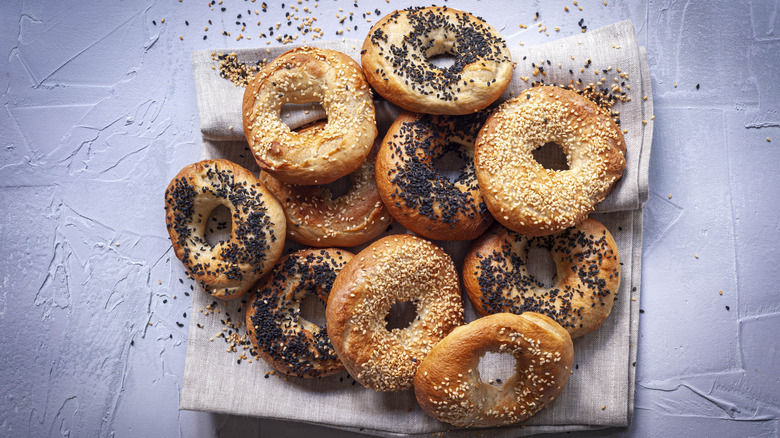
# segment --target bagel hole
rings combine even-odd
[[[533,158],[544,168],[550,170],[569,170],[569,165],[566,155],[560,145],[554,142],[548,142],[532,151]]]
[[[437,54],[428,56],[427,59],[430,63],[439,68],[443,70],[446,70],[453,66],[457,62],[457,58],[451,54],[447,53]]]
[[[318,102],[299,104],[291,103],[285,103],[282,107],[280,113],[281,120],[292,130],[303,128],[310,123],[318,121],[323,121],[327,122],[327,115],[322,105]]]
[[[556,267],[550,251],[546,248],[532,247],[528,249],[526,263],[529,275],[533,278],[540,287],[551,288],[554,284],[556,271]]]
[[[330,191],[332,200],[335,200],[348,193],[352,186],[352,184],[349,174],[336,180],[328,184],[323,185],[322,187]]]
[[[499,353],[487,352],[479,361],[478,369],[481,380],[486,383],[500,387],[516,373],[517,363],[515,357],[508,353]]]
[[[219,244],[227,241],[230,237],[232,229],[232,221],[230,209],[223,205],[219,205],[210,212],[207,222],[204,235],[206,242],[213,247]]]
[[[390,331],[396,329],[404,329],[409,327],[414,321],[417,316],[417,311],[415,303],[411,301],[407,301],[405,302],[397,302],[391,306],[390,310],[385,318],[387,331]]]
[[[326,327],[325,308],[325,304],[315,294],[311,294],[306,295],[299,305],[300,307],[300,317],[322,328]]]
[[[438,173],[447,178],[451,182],[456,183],[463,173],[467,163],[458,151],[456,147],[458,145],[453,145],[441,155],[432,159],[432,164]]]

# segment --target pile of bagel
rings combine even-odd
[[[304,46],[285,52],[262,68],[247,85],[242,105],[244,134],[260,169],[259,175],[225,159],[205,160],[183,168],[165,191],[166,222],[174,250],[189,274],[208,294],[227,300],[251,294],[246,314],[247,333],[257,354],[278,372],[301,378],[323,377],[346,369],[357,382],[376,391],[412,390],[426,414],[455,426],[482,427],[519,423],[533,415],[562,393],[573,367],[573,339],[597,329],[609,314],[620,283],[620,264],[616,243],[606,227],[588,215],[608,195],[625,168],[625,141],[614,120],[594,103],[574,91],[556,86],[534,86],[498,104],[512,77],[514,65],[504,39],[481,18],[445,6],[397,10],[375,23],[362,46],[360,64],[344,53]],[[500,386],[481,379],[478,362],[487,352],[511,354],[516,360],[515,373]],[[280,116],[284,105],[320,103],[328,118],[291,131]],[[528,271],[528,253],[534,247],[548,250],[556,266],[553,286],[546,286]],[[207,241],[205,228],[212,211],[221,204],[231,211],[230,237],[213,245]],[[378,134],[374,101],[377,95],[404,110],[382,137]],[[568,169],[548,169],[534,159],[533,151],[548,143],[557,144],[566,156]],[[301,301],[312,294],[325,303],[325,328],[301,317]],[[471,241],[460,273],[437,241]],[[416,313],[406,327],[388,328],[387,317],[398,303],[410,303]],[[464,318],[464,291],[480,318],[467,324]],[[329,186],[348,177],[347,193],[334,198]],[[437,164],[447,154],[461,165],[442,173]],[[281,256],[288,239],[305,248]],[[410,233],[388,234],[393,220]],[[437,56],[454,60],[442,67]]]

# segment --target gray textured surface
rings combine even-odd
[[[266,44],[259,34],[280,21],[280,33],[296,34],[303,17],[316,17],[327,38],[352,25],[343,36],[361,38],[371,26],[361,14],[378,8],[383,14],[409,3],[307,1],[270,4],[265,14],[257,2],[225,0],[222,5],[173,0],[157,2],[2,2],[0,12],[0,86],[3,108],[0,112],[0,232],[0,329],[1,370],[0,436],[260,436],[343,435],[314,426],[178,410],[190,303],[181,266],[171,251],[164,227],[161,192],[178,169],[200,157],[200,138],[190,59],[193,50],[215,47],[252,47]],[[780,311],[773,279],[777,260],[780,141],[780,5],[775,1],[728,2],[580,1],[581,12],[573,4],[530,2],[446,2],[481,15],[515,45],[533,45],[580,33],[579,19],[591,30],[627,18],[634,22],[640,44],[647,47],[654,94],[655,124],[650,173],[650,198],[645,207],[644,255],[635,415],[630,429],[610,432],[617,436],[777,436],[780,411],[780,353],[775,335],[780,327]],[[239,39],[238,13],[252,39]],[[286,27],[285,10],[301,17]],[[538,31],[540,21],[550,35]]]

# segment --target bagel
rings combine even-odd
[[[430,349],[453,329],[463,323],[464,312],[457,274],[451,258],[439,247],[424,239],[411,235],[392,235],[381,239],[357,254],[339,273],[334,282],[326,309],[327,330],[334,348],[350,375],[361,384],[377,391],[396,391],[412,387],[415,370]],[[412,302],[416,307],[417,315],[408,327],[387,330],[386,319],[394,303]]]
[[[481,19],[463,11],[445,7],[413,7],[402,10],[398,10],[380,19],[369,32],[362,47],[361,60],[366,78],[376,92],[391,102],[409,111],[433,114],[467,114],[486,107],[500,96],[509,84],[513,73],[513,62],[508,48],[504,40],[494,28]],[[448,55],[455,61],[450,67],[439,67],[430,61],[438,55]]]
[[[170,183],[165,192],[166,226],[176,255],[181,261],[190,276],[201,284],[204,290],[213,296],[227,300],[236,298],[244,294],[257,280],[270,271],[281,255],[286,227],[284,213],[277,199],[247,169],[227,160],[217,159],[197,162],[182,169]],[[230,238],[213,245],[208,243],[205,236],[207,221],[212,211],[219,205],[227,207],[231,212],[232,226]]]
[[[262,68],[250,81],[243,95],[242,112],[244,133],[259,167],[286,183],[302,185],[327,184],[356,170],[370,152],[377,134],[375,111],[370,89],[358,64],[348,56],[337,51],[308,47],[300,47],[284,53]],[[298,133],[292,131],[280,118],[283,105],[289,103],[300,104],[320,102],[327,115],[327,124],[323,129]]]
[[[488,208],[494,217],[505,226],[526,236],[549,235],[573,226],[584,220],[609,193],[625,169],[625,142],[620,130],[611,117],[591,101],[573,91],[554,86],[540,86],[522,92],[516,97],[507,101],[491,114],[478,136],[475,147],[475,163],[478,182]],[[546,169],[533,158],[532,151],[550,142],[558,144],[567,158],[569,168],[565,170]]]
[[[325,329],[301,317],[300,304],[306,296],[314,294],[323,304],[327,302],[329,293],[336,275],[353,256],[353,253],[331,248],[299,250],[282,258],[265,281],[260,283],[247,308],[246,317],[247,333],[258,355],[276,370],[285,374],[303,378],[323,377],[345,370],[332,347]]]
[[[487,110],[463,116],[435,116],[405,112],[400,115],[389,129],[383,141],[377,157],[376,170],[377,186],[383,201],[392,216],[408,229],[429,239],[446,240],[470,240],[482,234],[493,221],[479,190],[473,164],[474,141],[488,114]],[[463,163],[456,180],[452,181],[434,167],[434,161],[449,152],[454,152]]]
[[[621,268],[617,246],[609,230],[595,219],[589,218],[577,226],[549,236],[537,237],[527,237],[497,225],[471,244],[464,261],[463,274],[463,284],[469,298],[477,312],[482,315],[504,312],[519,314],[530,311],[544,314],[553,319],[567,330],[572,338],[577,338],[598,328],[610,314],[620,283]],[[552,285],[548,288],[527,272],[528,250],[534,247],[548,249],[557,268]]]
[[[529,418],[547,405],[561,393],[568,381],[573,362],[573,344],[567,332],[551,319],[543,315],[528,312],[521,315],[497,314],[481,318],[454,330],[430,351],[417,370],[414,381],[415,397],[425,413],[441,421],[460,427],[487,427],[513,424]],[[515,373],[499,387],[480,380],[479,361],[487,352],[511,354],[516,360]]]
[[[280,201],[285,212],[287,223],[287,236],[300,244],[317,247],[350,247],[359,245],[374,239],[387,229],[393,219],[378,194],[375,176],[375,147],[372,152],[359,168],[349,176],[351,185],[347,193],[335,199],[328,188],[321,186],[301,186],[283,183],[266,172],[261,172],[260,179],[266,186]],[[298,130],[316,130],[324,128],[326,122],[316,122]]]

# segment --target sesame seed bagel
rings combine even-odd
[[[463,283],[468,296],[478,313],[482,315],[505,312],[519,314],[530,311],[544,314],[553,319],[567,330],[572,338],[577,338],[598,328],[610,314],[620,282],[621,269],[617,246],[609,230],[595,219],[589,218],[577,226],[549,236],[537,237],[527,237],[497,225],[471,244],[464,261]],[[549,250],[556,268],[552,286],[546,287],[528,272],[528,250],[535,247]]]
[[[540,86],[521,92],[518,96],[504,103],[493,112],[480,132],[475,145],[475,163],[478,182],[488,208],[496,219],[510,229],[528,236],[548,235],[573,226],[585,219],[610,192],[625,169],[625,141],[616,123],[593,102],[575,92],[554,86]],[[550,142],[558,144],[567,158],[569,168],[565,170],[546,169],[533,158],[532,151]]]
[[[506,43],[494,28],[481,19],[463,11],[445,7],[426,7],[398,10],[380,19],[369,32],[363,44],[361,62],[368,81],[377,92],[391,102],[409,111],[433,114],[467,114],[486,107],[500,96],[509,84],[513,71],[513,63]],[[450,67],[439,67],[430,61],[438,55],[448,55],[455,61]]]
[[[377,191],[375,172],[376,145],[372,152],[359,168],[348,176],[351,183],[348,192],[334,199],[331,191],[325,186],[302,186],[283,183],[269,174],[261,171],[260,179],[266,186],[280,200],[287,219],[287,236],[301,244],[317,247],[350,247],[362,244],[380,235],[394,220],[385,207]],[[316,122],[303,128],[312,130],[321,129],[325,126],[325,122]]]
[[[541,314],[529,312],[520,315],[504,313],[484,317],[457,328],[434,347],[418,368],[414,381],[415,397],[425,413],[441,421],[460,427],[487,427],[511,424],[525,420],[541,410],[560,394],[568,381],[573,361],[573,345],[570,336],[555,321]],[[478,367],[481,358],[488,352],[512,354],[516,361],[516,372],[499,387],[481,380]]]
[[[324,377],[344,370],[330,342],[326,330],[301,316],[300,306],[306,296],[313,295],[325,304],[337,273],[353,258],[353,254],[342,250],[330,248],[300,250],[282,258],[265,281],[259,284],[248,306],[246,316],[247,333],[258,355],[276,370],[285,374],[303,378]]]
[[[417,367],[428,351],[454,328],[462,324],[464,312],[457,274],[451,258],[439,247],[424,239],[411,235],[394,235],[380,239],[359,253],[340,271],[333,285],[326,309],[327,328],[332,344],[351,376],[365,386],[378,391],[393,391],[411,388]],[[394,303],[412,302],[416,307],[417,315],[408,327],[388,330],[386,319]]]
[[[244,93],[242,111],[244,133],[260,168],[287,183],[305,185],[329,183],[356,170],[367,156],[377,135],[374,107],[370,89],[358,64],[348,56],[337,51],[307,47],[300,47],[282,54],[259,71],[248,84]],[[280,117],[283,105],[289,103],[300,104],[320,102],[328,117],[327,124],[323,130],[292,132]]]
[[[484,232],[493,221],[479,190],[473,164],[474,141],[489,113],[484,111],[462,116],[435,116],[405,112],[400,115],[389,129],[379,151],[376,164],[377,187],[384,203],[394,218],[408,229],[427,238],[441,240],[467,240],[475,238]],[[434,166],[434,161],[446,154],[454,154],[462,164],[456,179],[452,181]]]
[[[205,291],[217,297],[228,300],[241,296],[260,278],[270,271],[281,255],[286,227],[284,213],[278,201],[250,171],[228,160],[218,159],[201,161],[184,167],[170,183],[165,192],[166,224],[175,254],[181,260],[189,275],[201,284]],[[209,244],[205,236],[207,221],[212,211],[220,205],[227,207],[231,212],[232,224],[230,238],[215,245]]]

